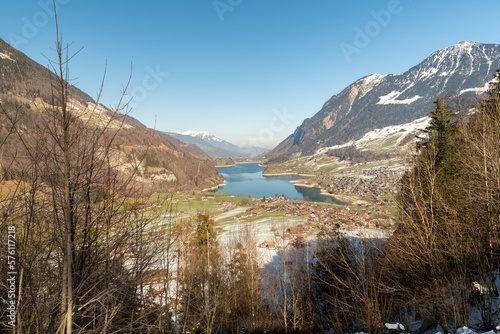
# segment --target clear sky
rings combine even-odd
[[[61,32],[65,43],[72,43],[71,50],[84,49],[71,61],[70,70],[75,85],[96,98],[107,61],[107,76],[101,102],[109,107],[115,104],[133,66],[129,95],[133,97],[131,115],[152,128],[155,122],[158,131],[191,130],[208,131],[221,138],[240,145],[274,146],[293,132],[304,119],[313,116],[329,98],[356,80],[372,73],[402,73],[439,49],[465,40],[486,43],[500,43],[499,23],[500,1],[496,0],[264,0],[84,0],[56,0]],[[0,19],[0,37],[42,64],[48,64],[44,56],[54,56],[55,26],[49,4],[52,0],[17,0],[4,3]]]

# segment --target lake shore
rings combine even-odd
[[[246,166],[242,165],[236,169],[219,170],[222,174],[228,173],[229,177],[240,174],[245,175],[243,179],[247,178],[253,180],[248,186],[250,190],[232,189],[233,183],[229,182],[210,188],[210,190],[215,190],[224,186],[228,187],[227,191],[235,196],[238,194],[248,193],[252,193],[254,197],[262,197],[262,195],[270,197],[276,194],[285,194],[291,198],[298,198],[306,196],[309,201],[317,202],[334,203],[338,205],[344,205],[365,204],[360,198],[348,196],[339,196],[328,192],[328,188],[324,188],[313,179],[318,175],[310,173],[287,172],[279,173],[266,173],[260,168],[253,166],[248,166],[248,172]],[[259,189],[254,187],[263,182],[263,189],[270,184],[274,185],[269,191],[262,193]],[[282,182],[289,185],[284,187],[282,192],[279,187]],[[292,186],[292,190],[286,190],[288,186]],[[279,179],[275,182],[274,178]],[[242,182],[240,179],[238,182]]]
[[[225,186],[226,184],[226,182],[224,182],[220,184],[213,187],[208,188],[201,190],[204,192],[208,192],[214,190],[216,190]]]
[[[218,168],[233,167],[237,166],[235,165],[237,164],[234,164],[230,165],[223,165],[217,166],[217,165],[214,167]]]
[[[260,166],[265,167],[260,164],[263,162],[259,161],[245,161],[243,162],[235,162],[234,164],[228,165],[223,165],[217,166],[219,165],[214,166],[217,168],[230,167],[235,167],[236,165],[243,164],[249,164],[258,163],[259,165]]]
[[[295,185],[296,186],[311,188],[317,187],[318,188],[322,189],[318,183],[308,180],[310,179],[305,179],[303,180],[296,180],[288,181],[291,183]]]
[[[307,177],[313,177],[317,175],[311,174],[304,174],[291,172],[285,173],[264,173],[263,171],[262,175],[266,177],[281,176],[290,176]]]
[[[260,167],[262,162],[263,161],[244,161],[242,162],[236,162],[236,164],[249,164],[258,163]]]
[[[347,204],[352,205],[368,205],[369,203],[355,195],[337,194],[333,194],[329,192],[321,186],[316,182],[309,180],[293,180],[289,182],[297,186],[311,188],[319,188],[322,195],[329,196]]]

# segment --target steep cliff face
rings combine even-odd
[[[433,103],[438,95],[454,94],[466,99],[473,99],[485,91],[496,69],[500,68],[500,46],[495,44],[483,44],[475,42],[463,42],[443,49],[434,53],[422,62],[402,74],[373,74],[358,80],[328,100],[317,114],[307,119],[286,139],[266,155],[272,161],[286,160],[293,154],[311,154],[320,148],[336,145],[359,139],[369,131],[387,126],[407,123],[427,115],[433,108]]]

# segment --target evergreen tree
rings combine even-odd
[[[438,96],[435,110],[431,114],[431,124],[426,130],[429,136],[427,141],[410,161],[410,168],[403,178],[401,190],[398,195],[401,222],[388,243],[385,256],[391,260],[384,264],[389,270],[388,279],[393,280],[390,285],[399,287],[405,298],[414,300],[428,320],[447,330],[447,326],[457,327],[468,321],[471,312],[469,301],[479,310],[484,331],[495,328],[493,319],[498,308],[496,302],[498,271],[500,264],[500,231],[499,227],[500,193],[500,113],[500,82],[493,82],[484,100],[468,118],[455,123],[453,110]],[[488,294],[483,294],[480,301],[470,301],[470,286],[473,280],[487,287]],[[500,71],[496,72],[495,78],[500,78]],[[424,324],[420,332],[425,330]]]
[[[210,218],[209,214],[203,214],[199,213],[197,219],[197,227],[196,231],[197,235],[197,242],[201,249],[202,253],[214,252],[218,252],[218,245],[215,231],[214,230],[215,221]],[[210,259],[217,257],[210,255],[204,255],[206,256],[210,256]]]
[[[461,173],[460,160],[454,147],[458,139],[456,135],[457,126],[457,122],[455,118],[456,113],[439,95],[435,101],[436,109],[430,113],[431,117],[430,125],[424,130],[428,135],[428,140],[422,145],[423,147],[417,159],[419,165],[415,172],[420,174],[420,181],[426,197],[433,196],[432,193],[437,185],[447,185],[439,188],[443,189],[443,198],[449,198],[456,190],[456,183]],[[429,182],[432,179],[435,184],[431,186]],[[433,190],[429,189],[430,186]]]
[[[455,115],[455,112],[444,101],[439,95],[435,101],[436,109],[430,113],[431,115],[431,120],[430,125],[426,128],[425,132],[429,133],[429,141],[436,147],[441,159],[446,148],[447,142],[453,132],[456,128],[456,124],[453,119]]]
[[[490,84],[489,90],[488,93],[490,96],[490,98],[495,98],[496,96],[496,99],[500,98],[500,69],[497,69],[493,80]]]
[[[499,113],[500,107],[500,69],[495,72],[494,79],[490,84],[489,90],[488,90],[486,98],[482,105],[483,112],[487,115],[496,119],[500,118],[500,111]]]

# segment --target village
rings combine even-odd
[[[347,236],[356,237],[387,237],[395,228],[393,204],[386,195],[396,192],[399,185],[399,172],[385,167],[375,169],[357,170],[355,175],[351,172],[322,173],[317,176],[317,182],[333,196],[344,194],[355,195],[361,198],[370,198],[360,205],[352,203],[336,204],[307,201],[292,200],[283,195],[251,198],[204,191],[178,192],[170,195],[158,194],[134,212],[151,212],[168,208],[168,216],[176,221],[184,219],[194,219],[199,212],[208,213],[215,222],[214,230],[221,244],[229,244],[244,226],[254,226],[256,230],[254,242],[263,265],[272,260],[274,255],[288,247],[298,248],[313,247],[317,239],[323,237]],[[149,286],[149,294],[160,304],[164,304],[170,307],[179,307],[182,303],[178,299],[170,298],[160,280],[168,274],[165,268],[158,268],[145,273]],[[134,259],[135,248],[131,247],[124,254],[125,258]],[[177,273],[175,269],[169,277],[174,280]],[[159,233],[156,238],[161,238]]]
[[[223,234],[235,224],[257,221],[276,222],[287,222],[287,228],[279,232],[280,240],[287,240],[298,246],[306,239],[314,239],[322,235],[331,235],[341,232],[347,233],[359,229],[384,230],[390,230],[394,229],[393,213],[394,209],[393,194],[396,193],[400,184],[401,170],[397,168],[379,167],[352,171],[337,170],[333,173],[322,172],[316,176],[316,182],[322,188],[324,192],[340,198],[357,198],[359,201],[347,201],[343,204],[330,204],[307,201],[293,200],[283,196],[252,198],[237,196],[233,196],[210,192],[179,192],[169,199],[179,217],[192,215],[199,211],[209,212],[216,222],[216,230],[219,234]],[[258,241],[258,246],[272,249],[276,248],[276,242],[268,238]]]
[[[386,195],[397,193],[400,184],[401,170],[397,169],[391,169],[388,167],[381,167],[377,168],[365,169],[356,172],[357,176],[352,176],[353,172],[339,171],[335,173],[323,173],[318,177],[318,181],[329,194],[343,194],[356,195],[361,197],[368,198],[375,203],[387,202]]]
[[[332,205],[321,203],[290,200],[283,196],[253,199],[250,206],[240,213],[232,217],[234,223],[264,220],[268,217],[275,217],[274,220],[280,222],[299,222],[292,226],[288,226],[281,231],[275,231],[280,239],[297,247],[303,247],[305,240],[315,239],[320,236],[332,235],[362,229],[392,230],[394,224],[389,207],[379,205],[359,206],[355,207]],[[239,206],[228,200],[218,202],[220,210],[227,212],[236,211]],[[277,246],[275,240],[260,240],[258,246],[273,249]],[[217,227],[218,233],[224,233],[224,227]]]
[[[286,212],[284,216],[307,217],[306,226],[319,229],[323,227],[348,228],[356,227],[367,227],[372,228],[385,227],[387,228],[391,226],[390,220],[389,211],[380,207],[376,206],[359,209],[350,209],[349,207],[341,208],[325,205],[318,204],[314,202],[297,201],[289,200],[275,200],[275,198],[267,198],[265,202],[247,210],[244,214],[236,216],[237,219],[245,219],[259,216],[266,212],[270,213],[275,212]]]

